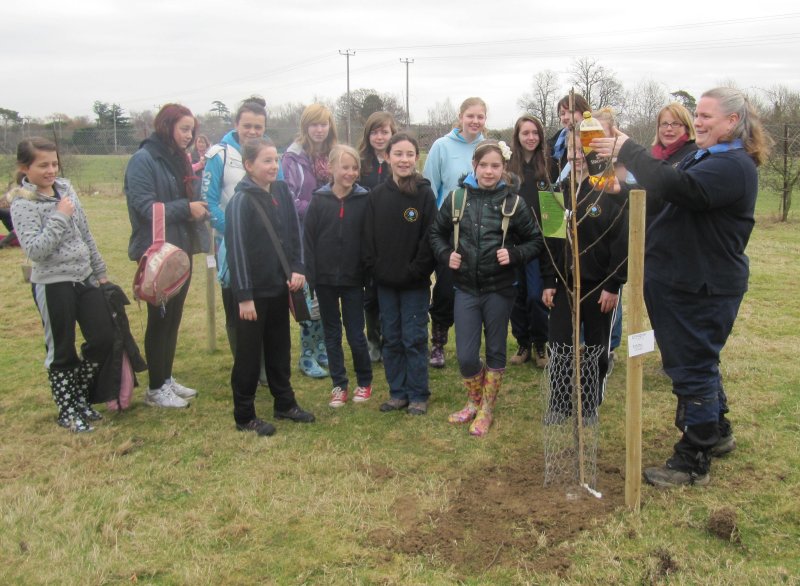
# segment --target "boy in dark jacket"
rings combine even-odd
[[[627,257],[627,210],[607,193],[602,193],[591,186],[580,145],[575,153],[570,144],[569,155],[578,177],[576,216],[578,221],[578,247],[580,251],[580,282],[581,288],[580,317],[584,339],[583,360],[581,367],[582,389],[582,413],[585,421],[596,422],[597,409],[602,401],[605,381],[609,366],[609,347],[611,330],[620,290],[626,279]],[[544,284],[543,301],[550,309],[548,340],[550,356],[550,400],[545,423],[559,423],[572,413],[572,399],[571,376],[574,352],[572,319],[573,309],[570,297],[574,283],[572,243],[564,240],[562,245],[551,251],[555,265],[550,260],[550,255],[544,255],[542,269]],[[572,208],[569,181],[564,181],[564,208]]]

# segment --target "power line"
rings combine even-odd
[[[646,33],[660,31],[682,30],[702,28],[713,26],[727,26],[737,24],[746,24],[750,25],[758,21],[781,20],[800,17],[800,12],[736,19],[732,19],[694,23],[686,23],[643,28],[612,30],[603,29],[601,33],[604,40],[608,39],[618,35],[628,35],[632,33]],[[516,39],[508,39],[493,41],[475,41],[455,43],[377,47],[359,48],[360,52],[380,51],[417,50],[502,45],[533,42],[539,44],[543,41],[541,37],[527,37]],[[585,33],[559,36],[559,43],[562,47],[565,41],[576,39],[586,40]]]

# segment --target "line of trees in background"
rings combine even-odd
[[[614,111],[621,128],[639,143],[649,145],[654,138],[657,112],[670,101],[678,101],[693,112],[697,99],[682,88],[670,88],[655,80],[644,80],[626,90],[613,70],[593,59],[582,58],[574,60],[565,77],[552,70],[544,70],[533,75],[529,89],[516,101],[520,109],[541,119],[550,137],[560,126],[555,106],[570,86],[585,97],[594,108],[611,107]],[[54,137],[65,151],[84,154],[129,154],[150,134],[155,114],[152,110],[126,112],[122,105],[97,100],[92,106],[93,118],[86,116],[71,117],[63,113],[55,113],[42,120],[26,116],[14,110],[0,108],[0,121],[3,131],[0,152],[12,153],[20,137],[41,134]],[[800,91],[777,84],[767,90],[743,90],[760,113],[768,131],[775,141],[774,152],[761,174],[763,183],[781,194],[781,219],[786,220],[790,212],[792,193],[800,181]],[[397,96],[370,88],[358,88],[333,100],[315,95],[312,101],[326,104],[335,114],[340,140],[344,141],[349,110],[352,143],[359,143],[366,119],[374,112],[384,110],[391,112],[402,128],[410,126],[404,106]],[[449,131],[457,120],[457,108],[448,96],[427,109],[427,120],[412,125],[423,150],[427,150],[435,139]],[[281,150],[286,148],[297,135],[301,113],[307,104],[297,102],[272,106],[268,104],[268,133]],[[216,143],[232,126],[232,112],[237,107],[215,99],[206,112],[196,113],[203,133]],[[487,136],[510,141],[512,128],[486,130]],[[737,86],[735,80],[725,80],[717,85]]]

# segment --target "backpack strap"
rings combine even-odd
[[[462,187],[453,191],[451,199],[451,215],[454,228],[454,251],[458,251],[459,237],[459,230],[460,222],[463,216],[466,205],[467,196],[466,189]]]
[[[154,202],[152,210],[152,228],[153,244],[163,244],[165,241],[165,205],[161,202]]]
[[[520,198],[519,194],[509,193],[505,198],[501,209],[502,215],[501,227],[503,235],[501,248],[504,248],[504,244],[510,220],[510,219],[515,213],[519,204]],[[513,199],[513,203],[511,203],[512,197]]]

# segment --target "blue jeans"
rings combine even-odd
[[[430,296],[429,288],[401,290],[378,285],[378,296],[382,330],[384,341],[382,352],[383,361],[391,398],[416,402],[426,402],[430,394],[428,376],[428,352],[427,337],[428,307]]]
[[[344,326],[348,343],[351,350],[358,385],[366,387],[372,384],[372,369],[364,329],[365,325],[364,310],[364,292],[362,287],[356,287],[317,285],[315,289],[319,304],[329,364],[329,370],[333,385],[348,389],[348,378],[344,363],[342,340],[342,326]]]

